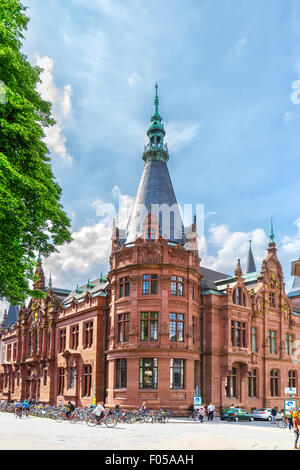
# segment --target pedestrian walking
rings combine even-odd
[[[300,413],[297,411],[293,413],[293,429],[295,434],[295,438],[294,449],[299,449],[298,444],[299,435],[300,427]]]
[[[204,423],[203,422],[205,415],[205,409],[204,407],[200,407],[198,411],[198,413],[197,418],[200,423]]]
[[[273,407],[271,411],[271,422],[272,424],[276,424],[276,422],[277,408],[275,407]]]
[[[208,414],[208,421],[213,421],[215,409],[215,406],[211,403],[210,403],[207,408]]]
[[[189,413],[189,418],[187,419],[193,419],[195,422],[195,412],[193,404],[191,404],[188,409],[188,410],[190,414]]]
[[[291,410],[288,415],[288,419],[287,417],[288,421],[289,430],[290,432],[293,428],[293,413]]]

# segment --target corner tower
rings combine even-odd
[[[145,165],[132,212],[127,227],[127,238],[123,244],[120,238],[120,231],[114,226],[110,271],[108,277],[110,284],[110,295],[107,350],[107,406],[113,406],[117,403],[129,409],[135,409],[145,401],[150,408],[167,407],[178,412],[186,412],[200,383],[200,281],[199,258],[197,249],[190,250],[185,242],[182,222],[167,166],[169,156],[167,147],[164,142],[165,132],[161,117],[158,110],[159,102],[156,84],[156,93],[154,103],[154,111],[147,133],[149,141],[144,149],[143,158]],[[195,220],[192,229],[196,231]]]

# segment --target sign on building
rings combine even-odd
[[[202,398],[197,396],[194,396],[193,401],[194,410],[195,409],[199,409],[202,404]]]
[[[293,412],[297,410],[297,401],[293,399],[286,399],[288,400],[284,400],[284,409],[285,413],[289,412]]]
[[[296,388],[290,387],[286,387],[284,391],[285,394],[294,395],[296,395],[296,390],[297,392]]]

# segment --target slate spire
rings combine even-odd
[[[156,91],[154,102],[154,110],[147,133],[149,141],[145,147],[144,152],[142,157],[145,163],[144,168],[131,214],[127,226],[127,236],[126,243],[132,243],[138,238],[143,236],[143,227],[150,211],[154,214],[159,223],[160,232],[162,237],[170,241],[185,243],[183,224],[168,169],[167,164],[169,158],[167,145],[164,143],[165,131],[159,111],[158,87],[156,83],[155,87]]]
[[[256,267],[252,250],[252,240],[249,240],[249,248],[247,261],[246,265],[246,269],[245,273],[247,274],[251,273],[256,272]]]

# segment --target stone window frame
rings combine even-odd
[[[6,361],[9,362],[11,361],[12,353],[12,343],[8,343],[10,344],[7,344],[6,353]]]
[[[273,367],[270,371],[269,377],[270,379],[270,396],[273,397],[279,397],[280,395],[280,370],[278,369],[273,369]]]
[[[238,371],[236,367],[232,367],[230,373],[225,376],[225,397],[230,398],[238,398]]]
[[[68,389],[69,389],[73,390],[76,386],[76,367],[72,366],[69,367],[68,376]],[[73,374],[72,376],[72,372],[73,370]]]
[[[158,274],[152,273],[144,273],[142,276],[142,295],[157,295],[158,293]]]
[[[184,390],[185,388],[185,379],[186,361],[185,359],[177,358],[171,358],[170,361],[170,389],[175,390]],[[180,382],[179,386],[176,386],[175,381],[175,373],[176,375],[175,368],[177,367],[177,372],[179,368],[179,379]],[[175,361],[177,364],[179,360],[179,367],[175,365]]]
[[[91,364],[85,364],[83,365],[82,378],[82,397],[91,397],[92,391],[92,381],[93,369]]]
[[[115,362],[115,388],[118,389],[126,389],[127,387],[127,358],[117,358]]]
[[[278,335],[277,334],[277,330],[274,330],[268,329],[267,338],[268,349],[268,353],[273,355],[277,354],[278,349],[277,344],[277,339]]]
[[[139,361],[139,389],[152,389],[156,390],[158,387],[158,359],[156,358],[140,358]],[[150,386],[147,386],[146,382],[146,378],[148,374],[144,373],[146,372],[146,368],[150,369],[152,373],[152,382]],[[148,366],[145,366],[145,361],[152,361],[152,365]]]
[[[257,398],[259,397],[258,390],[258,368],[254,367],[256,368],[251,368],[249,372],[248,373],[248,397],[251,398]]]
[[[79,332],[80,330],[79,323],[77,323],[70,326],[69,337],[69,345],[72,350],[77,350],[79,346]]]
[[[58,370],[58,395],[64,395],[65,381],[65,368],[61,367],[59,367]]]
[[[171,342],[180,343],[184,343],[185,339],[185,314],[181,313],[170,312],[169,317],[169,339]],[[171,334],[172,330],[176,334]],[[176,338],[174,339],[171,338]]]
[[[184,277],[180,276],[171,276],[170,281],[170,292],[171,296],[175,296],[184,297],[184,290],[185,292],[184,285]]]
[[[276,296],[274,291],[270,291],[269,294],[269,306],[272,308],[276,308]]]
[[[140,315],[140,341],[144,343],[145,342],[154,342],[158,341],[159,318],[159,312],[151,312],[147,311],[149,312],[141,312]],[[143,334],[147,329],[147,339],[143,338],[142,339]]]
[[[242,306],[247,306],[246,296],[244,291],[243,291],[242,287],[238,286],[236,287],[235,287],[232,293],[232,300],[233,304],[239,305]]]
[[[286,332],[285,335],[285,351],[288,356],[292,356],[293,353],[293,349],[294,335],[288,332]]]
[[[66,350],[66,348],[67,328],[65,327],[59,329],[59,352],[62,353]]]
[[[84,322],[83,327],[83,349],[88,349],[92,347],[94,339],[94,321],[92,320],[88,320]]]
[[[288,372],[288,387],[291,388],[296,388],[297,390],[297,380],[298,376],[297,371],[296,369],[290,369]]]
[[[258,346],[258,327],[252,325],[251,328],[251,351],[257,353],[259,349]],[[255,349],[253,346],[253,339],[255,336]],[[255,335],[253,331],[253,330],[255,329]]]
[[[125,277],[120,278],[119,283],[119,298],[129,297],[130,295],[130,278],[129,276],[125,276]]]
[[[117,314],[117,342],[120,343],[125,343],[129,342],[130,324],[130,313],[119,313],[121,314]]]
[[[230,328],[231,334],[231,346],[234,347],[243,348],[247,348],[247,322],[234,319],[231,319],[231,330]]]

